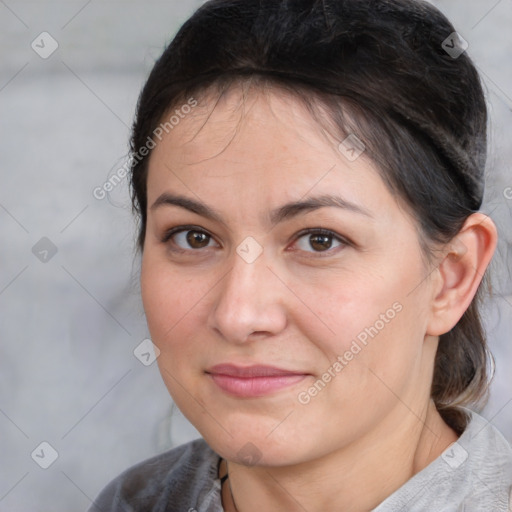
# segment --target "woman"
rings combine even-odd
[[[426,511],[508,511],[512,478],[512,449],[498,431],[473,411],[486,396],[488,353],[478,311],[479,285],[496,246],[497,231],[491,219],[480,212],[486,151],[486,108],[479,77],[452,25],[430,4],[409,0],[337,1],[210,0],[187,21],[156,64],[142,92],[132,136],[132,186],[134,207],[139,216],[142,298],[162,377],[175,403],[204,437],[129,468],[103,491],[90,510],[141,511]]]

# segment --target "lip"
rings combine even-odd
[[[258,397],[271,394],[288,387],[292,386],[307,377],[310,374],[299,371],[288,370],[272,366],[262,365],[240,366],[229,364],[218,364],[205,371],[221,390],[231,395],[239,397]]]

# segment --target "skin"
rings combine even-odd
[[[215,451],[228,461],[229,483],[239,512],[319,510],[369,511],[440,455],[458,437],[438,413],[429,395],[438,336],[452,328],[470,303],[496,244],[493,222],[477,213],[469,218],[455,243],[443,248],[432,267],[426,263],[415,222],[384,184],[372,163],[363,155],[351,162],[337,149],[340,141],[324,135],[297,100],[276,91],[246,90],[233,88],[217,102],[208,97],[159,142],[151,156],[148,175],[148,213],[141,277],[143,302],[152,339],[161,351],[158,361],[161,374],[176,404]],[[309,374],[301,382],[263,397],[235,398],[221,391],[204,371],[216,364],[229,362],[240,365],[265,364]],[[307,405],[298,402],[298,394],[312,386],[350,346],[357,335],[373,324],[396,302],[402,308]],[[303,212],[272,226],[269,213],[286,203],[335,192],[367,213],[329,206]],[[175,205],[152,206],[163,193],[179,194],[209,206],[222,217],[220,222]],[[166,230],[189,224],[208,235],[191,246],[183,232],[163,243]],[[250,235],[264,250],[254,262],[248,263],[235,250]],[[322,228],[334,231],[324,251],[313,234],[298,235],[304,228]],[[222,499],[226,511],[235,510],[228,485],[224,485]],[[251,452],[254,464],[249,466],[241,460],[240,449]]]

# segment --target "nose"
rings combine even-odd
[[[217,292],[211,312],[209,325],[219,333],[226,340],[232,343],[242,344],[264,335],[269,336],[278,334],[285,328],[287,320],[285,309],[286,288],[281,280],[276,276],[276,272],[270,268],[264,252],[254,262],[246,262],[238,253],[233,253],[231,270],[224,276],[216,287]]]

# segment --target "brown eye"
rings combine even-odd
[[[309,242],[311,247],[317,250],[322,251],[331,248],[332,242],[332,237],[325,235],[310,235]]]
[[[334,233],[327,230],[313,229],[302,233],[302,235],[298,237],[296,244],[299,249],[306,252],[314,253],[327,252],[327,251],[348,245],[348,243],[339,236]]]
[[[202,248],[207,246],[210,239],[209,235],[205,233],[200,232],[196,231],[186,231],[186,240],[190,247],[197,249]]]
[[[180,227],[182,228],[174,228],[167,232],[162,239],[162,243],[170,243],[171,250],[182,251],[186,251],[197,250],[209,247],[212,240],[212,236],[202,230]],[[174,249],[172,246],[178,247]]]

